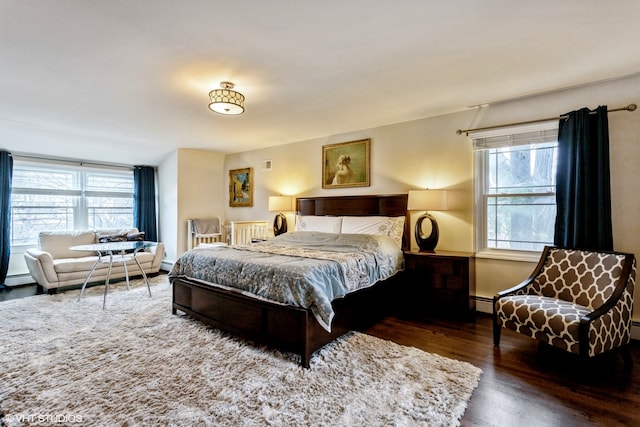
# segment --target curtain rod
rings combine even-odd
[[[456,131],[456,134],[460,135],[464,133],[467,137],[470,132],[488,130],[506,127],[512,126],[523,125],[538,123],[548,121],[568,118],[568,115],[560,115],[562,116],[528,121],[507,124],[491,126],[479,128],[462,130],[460,129]],[[637,105],[632,103],[625,107],[618,108],[614,109],[610,109],[606,112],[630,111],[631,112],[637,110]],[[596,112],[590,112],[590,114],[594,114]]]
[[[13,152],[11,154],[14,159],[19,160],[27,161],[31,160],[36,161],[56,163],[63,163],[72,164],[78,166],[85,166],[118,168],[123,169],[133,170],[134,166],[122,164],[89,161],[67,158],[53,156],[49,157],[29,153]]]

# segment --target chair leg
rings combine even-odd
[[[501,332],[502,328],[501,327],[495,319],[494,318],[493,327],[493,336],[494,346],[499,348],[501,336]]]
[[[630,344],[626,344],[620,347],[620,349],[623,359],[625,368],[629,368],[633,366],[633,360],[630,349]]]

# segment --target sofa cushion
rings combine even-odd
[[[97,256],[87,256],[83,257],[70,259],[60,259],[54,260],[54,268],[57,274],[66,273],[70,273],[79,271],[84,272],[86,277],[93,267],[97,259]],[[136,256],[139,263],[145,268],[150,269],[150,264],[153,262],[154,254],[145,252],[139,252]],[[139,274],[139,270],[132,255],[127,255],[127,265],[130,270],[130,275],[134,275]],[[96,271],[108,267],[109,256],[103,256],[103,262],[97,266]],[[118,266],[122,266],[121,258],[118,255],[113,263],[114,270]]]
[[[93,267],[97,260],[97,256],[86,256],[84,257],[70,258],[66,258],[54,260],[54,268],[57,273],[70,272],[81,271],[85,272],[85,277]]]
[[[95,230],[95,239],[94,243],[104,243],[108,241],[126,241],[129,234],[134,234],[140,231],[136,228],[132,228],[128,229],[101,229]],[[120,240],[110,240],[100,241],[101,238],[118,238],[113,236],[124,236],[124,238]]]
[[[134,233],[131,233],[127,234],[127,240],[130,241],[144,241],[145,239],[145,232],[138,232]]]
[[[90,230],[86,231],[44,231],[39,233],[38,242],[39,240],[39,248],[44,251],[50,253],[53,259],[66,258],[76,258],[95,255],[95,252],[75,251],[69,249],[73,246],[95,244],[95,233]]]
[[[103,235],[97,235],[98,240],[98,244],[99,243],[120,242],[127,241],[127,234],[126,232],[124,233],[115,234]]]

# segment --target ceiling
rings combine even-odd
[[[465,110],[470,107],[634,74],[640,71],[640,0],[563,0],[513,1],[505,0],[323,0],[216,1],[212,0],[50,0],[0,0],[0,147],[15,152],[102,162],[155,165],[176,148],[195,148],[234,153]],[[219,88],[220,81],[230,81],[246,96],[244,115],[224,116],[208,111],[208,91]]]

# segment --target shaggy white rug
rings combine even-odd
[[[77,302],[78,290],[52,296],[42,295],[0,303],[0,424],[21,425],[145,426],[150,425],[198,426],[309,425],[353,426],[394,425],[458,425],[482,371],[467,363],[449,359],[359,333],[352,332],[322,349],[312,357],[310,370],[300,368],[298,356],[258,346],[219,332],[187,317],[171,315],[171,289],[163,275],[154,278],[151,299],[141,281],[134,281],[129,292],[123,282],[110,286],[106,310],[102,309],[102,286],[88,289],[81,300]]]

